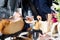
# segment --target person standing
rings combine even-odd
[[[48,26],[51,26],[50,23],[51,25],[52,13],[54,13],[54,12],[51,8],[53,1],[54,0],[33,0],[33,4],[34,4],[38,11],[40,16],[42,17],[42,21],[48,21]]]

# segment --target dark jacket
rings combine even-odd
[[[51,5],[52,7],[52,0],[33,0],[33,3],[37,9],[39,13],[39,15],[41,15],[44,21],[45,19],[46,21],[46,16],[45,15],[52,12]]]
[[[41,12],[39,13],[44,13],[42,12],[47,13],[51,13],[51,11],[52,11],[50,7],[52,6],[52,0],[34,0],[33,2],[36,7],[38,10],[39,11]]]

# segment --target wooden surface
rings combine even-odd
[[[0,21],[0,31],[4,34],[13,34],[17,32],[22,30],[24,26],[24,22],[25,21],[21,20],[15,22],[11,22],[10,20],[10,22],[7,20],[4,20]]]
[[[18,20],[20,21],[10,23],[9,25],[4,28],[3,33],[6,34],[13,34],[17,32],[22,30],[24,25],[24,24],[23,20]]]

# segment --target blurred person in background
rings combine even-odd
[[[0,15],[1,13],[0,17],[1,16],[3,12],[5,14],[5,18],[8,18],[13,15],[14,11],[18,8],[21,8],[21,0],[0,0]]]
[[[51,8],[53,0],[33,0],[33,4],[34,4],[38,11],[40,16],[42,17],[42,21],[48,21],[48,27],[50,27],[52,23],[51,19],[52,21],[52,13],[54,13],[52,9]]]

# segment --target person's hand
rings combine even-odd
[[[9,17],[10,19],[14,17],[12,16]]]
[[[28,16],[27,15],[26,20],[31,21],[33,21],[34,17],[32,16],[33,17]]]
[[[42,20],[41,16],[38,15],[37,18],[38,20]]]
[[[52,17],[53,15],[56,19],[57,17],[57,13],[52,13]]]

